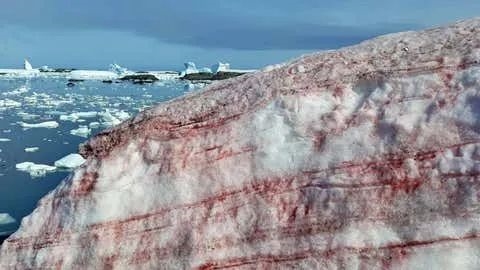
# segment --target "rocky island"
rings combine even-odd
[[[159,105],[99,134],[83,145],[79,151],[87,162],[40,201],[36,210],[22,221],[20,229],[5,241],[0,250],[0,269],[376,269],[474,269],[480,266],[479,212],[480,172],[480,18],[430,30],[387,35],[344,49],[307,55],[288,63],[212,84],[201,91]]]

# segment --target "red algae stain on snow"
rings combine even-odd
[[[81,148],[81,153],[91,162],[89,170],[44,198],[34,213],[22,222],[22,229],[5,243],[0,250],[0,268],[39,269],[163,269],[401,269],[427,262],[435,269],[440,255],[443,268],[455,268],[458,254],[462,254],[466,268],[475,269],[478,242],[478,211],[480,196],[480,146],[479,123],[466,103],[469,97],[479,96],[476,51],[480,43],[480,19],[452,26],[446,30],[439,29],[416,34],[408,33],[384,37],[335,52],[310,55],[281,67],[274,67],[230,81],[216,83],[200,93],[161,105],[93,138]],[[109,218],[96,217],[97,213],[112,213]],[[138,159],[128,158],[134,151]],[[473,32],[464,30],[474,25]]]

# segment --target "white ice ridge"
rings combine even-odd
[[[22,127],[26,129],[35,128],[48,128],[53,129],[51,128],[56,128],[59,126],[58,122],[54,121],[47,121],[45,122],[38,123],[34,124],[31,124],[23,122],[18,123],[22,126]]]
[[[16,168],[17,170],[29,173],[32,178],[37,177],[44,176],[49,172],[54,172],[56,169],[56,167],[42,164],[36,164],[32,162],[24,162],[16,164]]]
[[[62,168],[73,169],[79,167],[84,164],[86,160],[80,155],[78,154],[70,154],[64,157],[59,160],[55,161],[54,165],[58,168]]]
[[[0,213],[0,225],[5,225],[9,224],[14,223],[17,221],[7,213]]]

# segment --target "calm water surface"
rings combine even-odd
[[[181,95],[186,92],[184,83],[177,81],[162,82],[151,85],[136,85],[128,83],[110,84],[94,81],[87,81],[79,83],[74,87],[66,87],[66,78],[35,78],[33,79],[0,79],[0,213],[9,213],[17,222],[6,224],[0,223],[0,243],[3,235],[13,231],[18,227],[22,217],[26,216],[35,208],[37,201],[56,186],[56,185],[70,173],[62,170],[39,177],[31,177],[28,173],[17,171],[15,167],[17,163],[28,161],[40,164],[52,165],[57,160],[68,154],[77,152],[79,144],[89,138],[72,135],[70,131],[82,125],[88,126],[92,122],[106,122],[101,116],[90,118],[80,118],[80,122],[60,121],[60,115],[67,115],[73,112],[104,112],[108,109],[113,115],[126,112],[132,115],[159,102],[168,100]],[[44,128],[24,129],[19,122],[32,123],[40,123],[45,121],[55,121],[59,122],[59,127],[50,129]],[[108,123],[96,128],[92,128],[91,136],[105,128]],[[39,147],[38,152],[25,152],[26,147]]]

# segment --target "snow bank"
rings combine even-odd
[[[47,128],[51,129],[56,128],[59,126],[58,122],[54,121],[47,121],[45,122],[38,123],[34,124],[31,124],[23,122],[20,122],[20,125],[24,128],[28,128],[26,129],[33,128]]]
[[[78,154],[70,154],[64,157],[59,160],[55,161],[54,165],[58,168],[62,168],[73,169],[79,167],[83,164],[84,164],[86,160],[80,155]]]
[[[52,172],[56,170],[56,167],[47,165],[40,164],[36,164],[32,162],[22,162],[24,163],[20,163],[16,164],[16,168],[17,170],[29,173],[31,177],[36,177],[45,176],[47,172]]]

